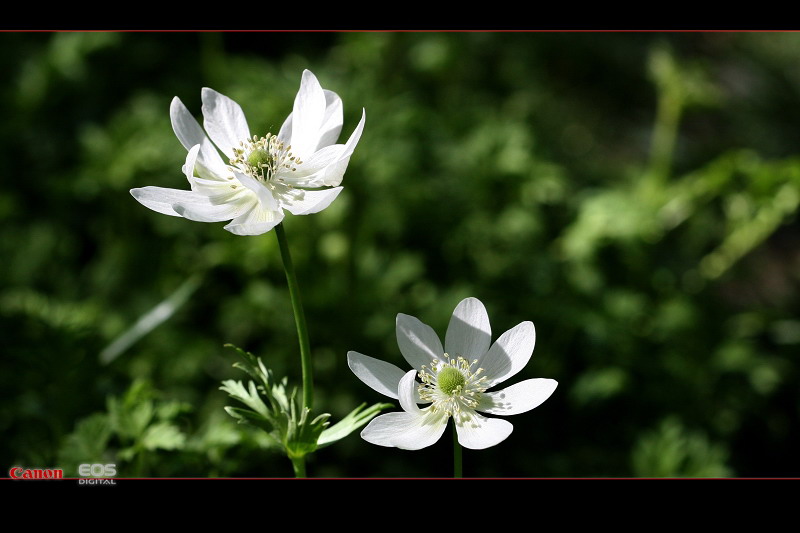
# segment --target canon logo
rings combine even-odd
[[[23,467],[16,466],[9,469],[9,476],[13,479],[63,479],[63,469],[41,469],[35,468],[31,469],[27,469]]]

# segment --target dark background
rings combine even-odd
[[[442,336],[458,301],[472,295],[485,302],[496,337],[525,319],[535,322],[538,340],[531,363],[506,385],[535,376],[557,379],[560,387],[542,407],[509,419],[516,429],[506,441],[486,451],[464,451],[467,476],[800,476],[798,410],[800,230],[796,219],[800,190],[800,35],[775,33],[0,33],[0,176],[0,351],[0,465],[76,468],[81,462],[116,462],[120,476],[292,476],[291,465],[255,431],[235,424],[222,408],[233,403],[218,387],[223,379],[243,379],[228,341],[261,356],[278,376],[300,377],[294,324],[275,236],[239,237],[213,225],[159,215],[140,206],[127,191],[148,185],[187,188],[180,169],[186,154],[169,126],[169,103],[176,94],[199,118],[201,86],[210,86],[241,103],[253,133],[277,132],[290,109],[304,67],[345,101],[344,141],[365,107],[368,121],[336,202],[320,214],[287,218],[285,225],[301,284],[310,332],[317,383],[316,405],[340,418],[362,401],[384,400],[350,373],[344,354],[352,349],[406,367],[395,342],[394,319],[399,311],[419,317]],[[310,458],[311,476],[451,476],[450,439],[415,453],[371,446],[355,434]],[[165,321],[137,322],[154,309],[169,310]]]

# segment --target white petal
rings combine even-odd
[[[379,416],[372,420],[361,433],[362,438],[368,442],[381,446],[392,447],[409,450],[417,450],[430,446],[438,441],[446,429],[448,417],[431,415],[430,413],[424,412],[414,414],[405,412],[394,412]]]
[[[315,183],[319,183],[319,185],[330,186],[335,186],[341,183],[349,163],[350,158],[348,156],[347,158],[339,159],[324,169],[324,171],[315,179]]]
[[[320,135],[316,150],[318,150],[324,147],[335,144],[340,134],[343,123],[343,105],[341,99],[335,92],[328,90],[323,90],[326,98],[326,107],[320,131]]]
[[[404,371],[392,364],[350,350],[347,354],[347,359],[348,365],[352,372],[362,381],[374,390],[391,398],[397,399],[398,386],[404,375]]]
[[[399,401],[403,410],[409,413],[413,413],[417,414],[422,412],[417,405],[418,397],[417,391],[418,389],[418,384],[415,380],[417,374],[417,370],[409,370],[400,380],[397,391]]]
[[[222,152],[230,158],[234,157],[233,148],[238,147],[240,142],[249,139],[250,133],[245,116],[239,104],[226,96],[209,88],[203,88],[201,93],[203,102],[202,109],[204,117],[204,127],[213,141]]]
[[[343,159],[351,156],[355,148],[359,141],[364,129],[366,115],[364,107],[362,109],[362,116],[357,126],[349,138],[345,145],[345,149],[340,157]]]
[[[198,123],[178,97],[174,97],[171,103],[170,116],[173,130],[183,146],[188,150],[195,145],[200,145],[199,163],[198,174],[207,179],[218,179],[217,176],[226,172],[224,163],[217,150]]]
[[[270,190],[263,183],[248,175],[238,172],[234,172],[235,178],[245,187],[254,193],[258,199],[261,208],[268,211],[280,211],[279,204]]]
[[[268,232],[283,220],[284,216],[283,211],[269,211],[263,209],[257,205],[248,212],[234,219],[227,225],[223,227],[230,232],[239,235],[259,235]]]
[[[275,178],[280,178],[291,184],[304,187],[318,187],[322,185],[322,179],[325,169],[339,160],[344,149],[344,145],[332,145],[321,149],[315,152],[310,156],[304,159],[302,164],[296,166],[294,171],[283,168],[279,168]]]
[[[491,330],[488,315],[482,302],[475,298],[466,298],[457,305],[450,320],[446,334],[445,343],[446,352],[453,358],[460,355],[469,361],[476,359],[480,361],[490,347],[491,339]]]
[[[176,189],[147,186],[149,187],[131,189],[130,192],[134,198],[142,204],[150,209],[160,213],[172,216],[183,216],[172,207],[177,203],[207,205],[211,205],[208,198],[196,192]]]
[[[294,215],[305,215],[319,212],[328,207],[339,194],[344,187],[334,187],[336,188],[321,190],[309,190],[303,191],[302,199],[298,200],[292,199],[290,205],[282,201],[281,203],[284,208]]]
[[[339,96],[335,92],[327,90],[323,90],[326,100],[326,107],[319,132],[319,138],[315,150],[319,150],[323,148],[334,144],[338,138],[343,124],[342,102]],[[292,145],[292,131],[293,113],[290,113],[284,122],[278,134],[278,139],[282,141],[287,145]]]
[[[277,136],[279,140],[283,142],[286,145],[291,145],[291,144],[293,113],[290,113],[285,120],[281,127]]]
[[[233,219],[253,209],[255,202],[243,200],[243,201],[212,205],[177,203],[174,206],[175,211],[185,218],[196,221],[203,222],[217,222]]]
[[[234,179],[221,181],[213,180],[207,180],[195,177],[191,179],[192,190],[208,197],[212,204],[217,205],[225,203],[238,202],[247,202],[253,205],[258,202],[257,195]]]
[[[396,320],[396,336],[401,353],[406,360],[414,369],[419,370],[424,365],[429,365],[435,359],[442,360],[444,352],[440,340],[432,328],[414,317],[400,313]]]
[[[336,186],[340,184],[349,163],[350,158],[360,138],[363,131],[365,120],[365,110],[362,110],[362,118],[345,145],[343,150],[336,161],[326,167],[321,175],[318,179],[322,185],[332,186]]]
[[[183,164],[182,170],[188,181],[191,183],[194,176],[194,172],[197,165],[197,161],[201,145],[198,144],[192,147],[188,150],[184,165]]]
[[[366,112],[362,112],[362,119],[345,145],[337,144],[321,148],[311,155],[303,159],[303,163],[297,166],[295,171],[280,170],[278,177],[293,185],[303,187],[338,186],[342,180],[350,159],[363,131]]]
[[[285,172],[286,176],[315,178],[330,165],[340,159],[344,149],[344,145],[337,144],[325,147],[313,153],[311,156],[304,159],[302,164],[296,167],[297,171]]]
[[[521,323],[502,334],[483,357],[478,359],[477,367],[484,368],[484,374],[488,388],[511,377],[523,369],[530,359],[535,345],[535,328],[532,322],[527,321]]]
[[[316,77],[308,70],[304,70],[300,87],[295,99],[292,115],[292,131],[291,142],[292,152],[302,158],[314,152],[319,142],[320,136],[320,131],[326,111],[326,97]]]
[[[493,446],[503,441],[510,435],[513,430],[513,425],[505,420],[494,418],[488,418],[476,413],[465,413],[469,418],[465,421],[459,421],[456,426],[458,441],[463,447],[476,450],[483,449]]]
[[[524,380],[500,391],[484,393],[476,410],[487,413],[501,415],[514,415],[529,411],[539,406],[552,395],[558,384],[556,380],[541,378]]]

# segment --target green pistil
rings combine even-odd
[[[271,160],[271,156],[266,150],[262,149],[256,149],[249,154],[247,158],[247,164],[255,168],[259,169],[270,164]]]
[[[455,392],[459,391],[465,385],[466,381],[462,373],[454,367],[446,367],[437,375],[438,388],[447,395],[451,395]]]

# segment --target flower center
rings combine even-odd
[[[276,174],[281,170],[296,171],[298,165],[304,162],[291,153],[291,146],[287,146],[274,135],[269,133],[264,137],[253,136],[252,140],[240,141],[240,146],[233,149],[235,157],[230,160],[230,164],[245,173],[256,179],[266,182],[273,180],[282,181],[280,178],[276,178]]]
[[[467,411],[472,411],[478,406],[481,396],[487,388],[485,383],[487,378],[479,375],[484,371],[482,367],[472,372],[472,366],[478,363],[476,359],[471,363],[460,356],[452,360],[449,355],[444,353],[444,361],[434,360],[429,369],[424,365],[418,374],[422,382],[418,387],[420,399],[424,402],[431,402],[430,410],[434,412],[439,411],[460,421],[468,419]]]
[[[270,155],[266,150],[262,149],[256,149],[251,152],[248,156],[247,160],[247,164],[252,168],[264,168],[269,166],[272,161],[272,157]]]
[[[463,374],[460,371],[453,367],[444,367],[439,373],[437,377],[438,381],[438,388],[446,394],[451,395],[458,391],[462,388],[466,381]]]

